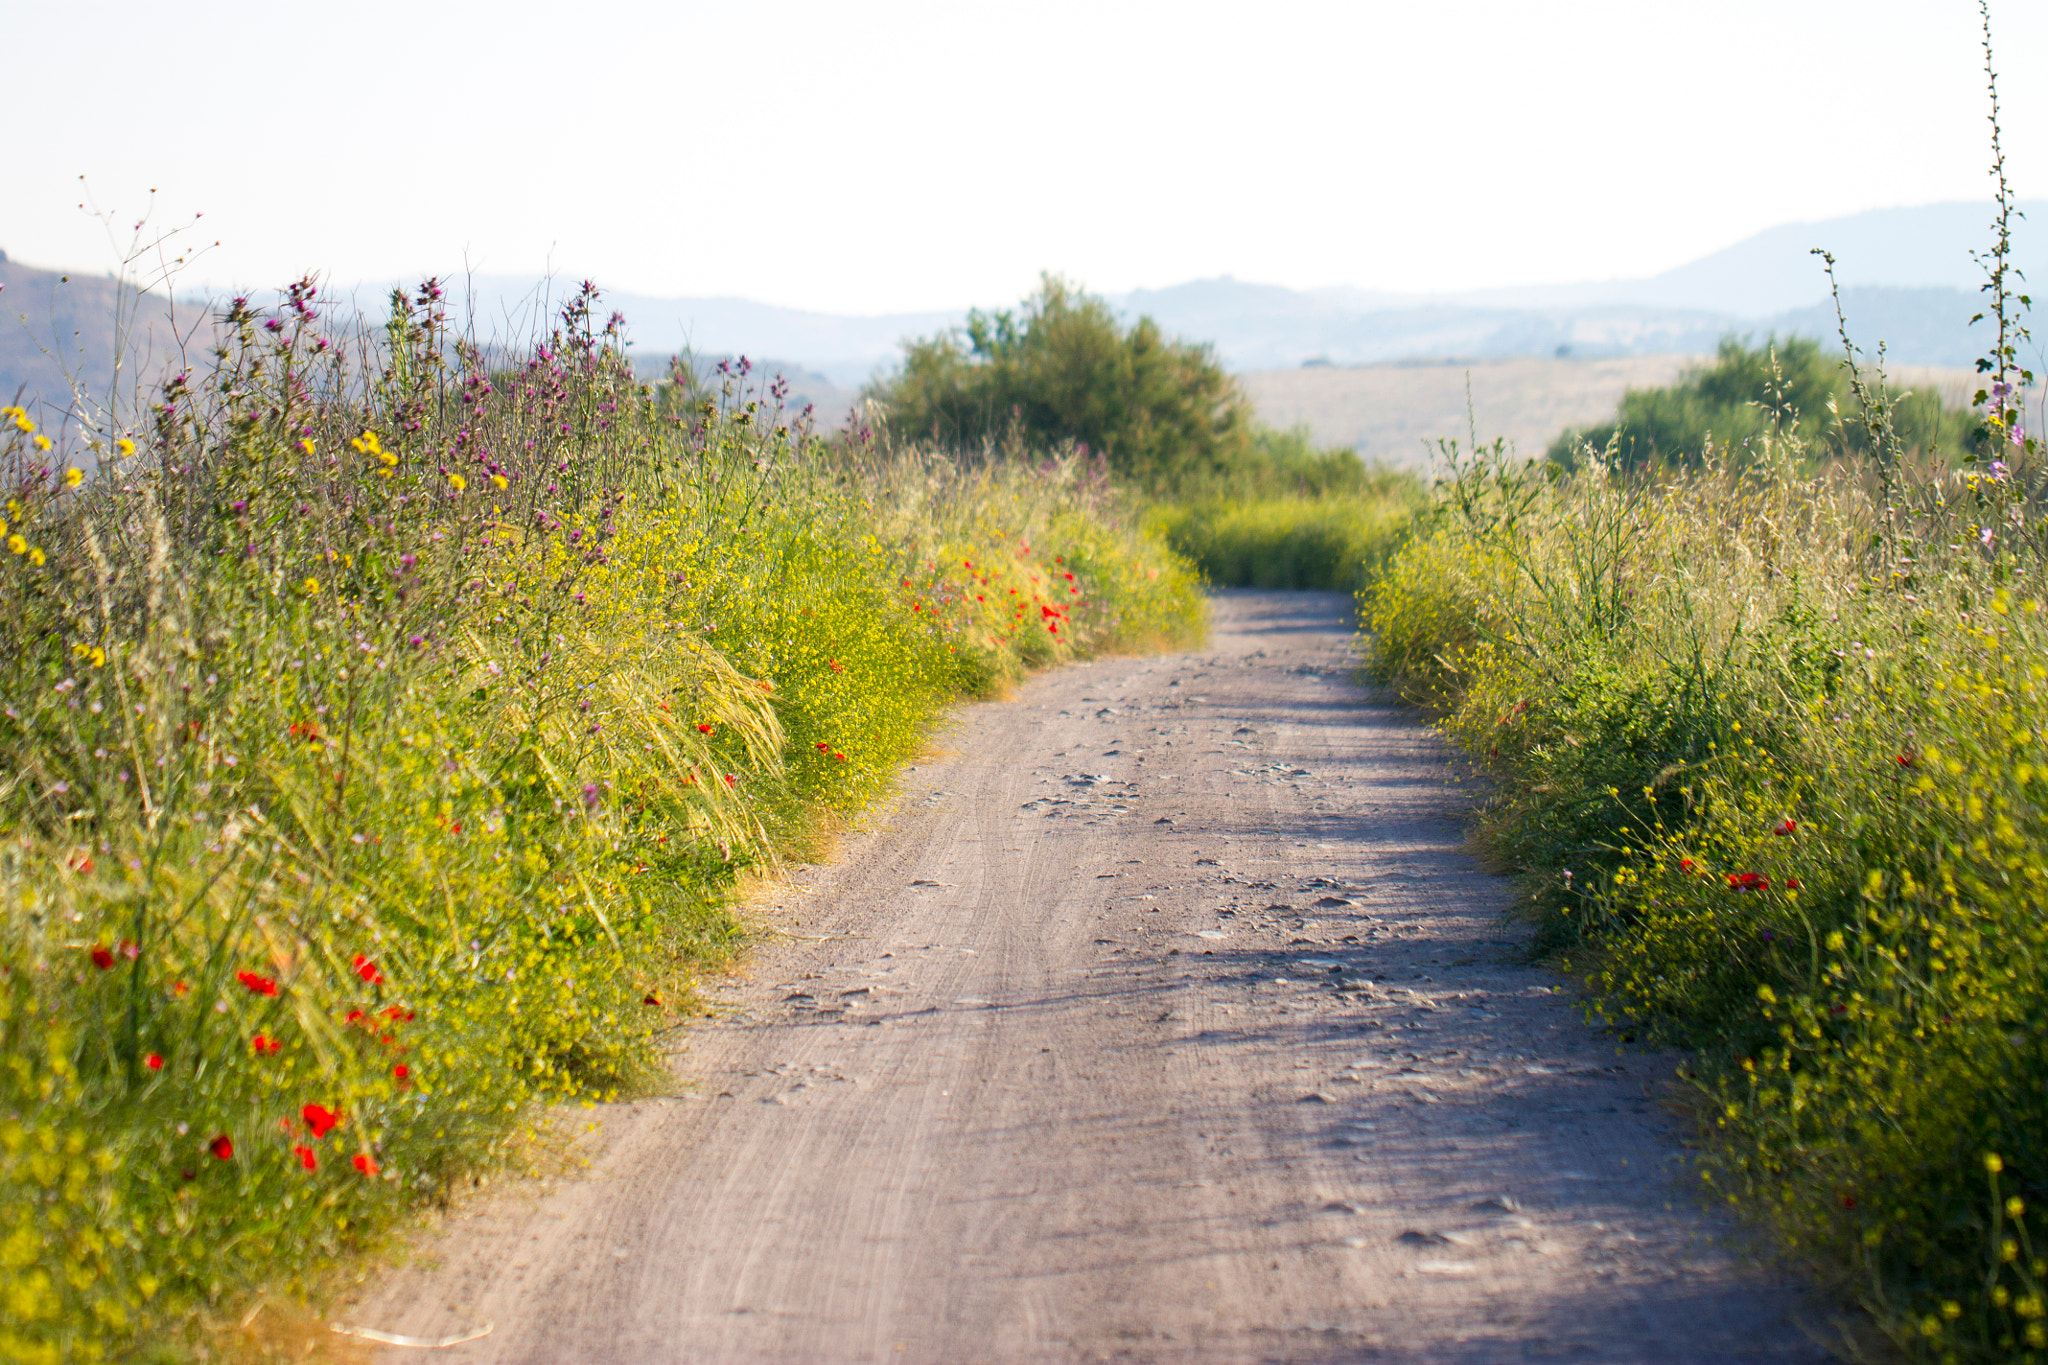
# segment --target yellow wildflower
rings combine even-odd
[[[315,595],[320,591],[320,583],[316,578],[308,576],[301,585],[303,592],[310,596]]]
[[[508,480],[502,474],[495,474],[491,476],[491,483],[499,490],[505,490],[508,486]]]
[[[24,554],[28,547],[26,540],[19,534],[9,535],[6,545],[10,552],[19,555]]]
[[[305,438],[300,440],[298,444],[303,453],[309,457],[314,455],[316,450],[315,444],[313,440],[309,438]]]
[[[50,449],[52,444],[51,440],[47,436],[41,435],[36,435],[33,440],[33,444],[38,451],[46,451]]]
[[[64,476],[66,486],[74,489],[80,486],[84,477],[82,470],[74,467],[66,470]]]
[[[463,491],[466,487],[466,481],[463,475],[459,473],[451,473],[449,476],[449,483],[458,492]]]
[[[25,434],[33,434],[36,430],[36,424],[26,416],[22,409],[15,409],[14,423],[18,430]]]
[[[136,447],[132,439],[124,437],[116,441],[116,447],[124,457],[131,456],[135,453]]]
[[[43,551],[38,547],[32,547],[28,552],[28,557],[33,565],[41,568],[46,562],[46,557]]]
[[[92,666],[96,668],[103,666],[107,658],[105,651],[98,647],[94,647],[89,650],[89,656]]]

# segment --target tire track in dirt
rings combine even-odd
[[[342,1317],[425,1338],[489,1320],[494,1332],[447,1355],[490,1362],[973,1361],[1802,1361],[1823,1359],[1797,1325],[1797,1299],[1730,1256],[1683,1175],[1682,1125],[1656,1102],[1674,1059],[1617,1049],[1585,1026],[1555,977],[1524,965],[1498,917],[1507,890],[1465,854],[1444,750],[1411,716],[1352,685],[1347,600],[1334,594],[1219,593],[1213,640],[1200,653],[1076,666],[1032,680],[1017,702],[971,706],[948,741],[958,756],[910,771],[895,810],[770,916],[796,936],[769,942],[721,993],[730,1013],[689,1033],[674,1096],[607,1110],[588,1176],[496,1199],[458,1219]]]

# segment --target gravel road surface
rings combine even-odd
[[[1353,685],[1346,598],[1331,594],[1219,593],[1213,639],[1200,653],[1076,666],[1034,679],[1016,701],[968,707],[940,759],[909,772],[899,802],[832,867],[805,870],[766,917],[783,930],[715,993],[727,1012],[689,1032],[674,1094],[607,1111],[586,1174],[493,1199],[455,1219],[343,1317],[428,1340],[489,1322],[490,1334],[440,1354],[456,1361],[556,1362],[1515,1361],[1816,1361],[1796,1294],[1743,1265],[1683,1174],[1683,1126],[1658,1101],[1675,1059],[1627,1051],[1586,1026],[1558,977],[1519,963],[1517,935],[1499,923],[1507,888],[1466,854],[1446,751],[1412,716]]]

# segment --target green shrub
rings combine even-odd
[[[1842,363],[1810,337],[1769,338],[1758,347],[1732,336],[1721,341],[1714,362],[1695,367],[1672,386],[1626,392],[1613,421],[1564,432],[1548,448],[1551,461],[1574,466],[1585,451],[1614,449],[1608,460],[1630,468],[1652,465],[1699,468],[1712,442],[1741,462],[1759,459],[1766,437],[1795,420],[1837,449],[1868,456],[1871,442]],[[1935,392],[1915,391],[1900,395],[1892,419],[1906,453],[1925,457],[1954,456],[1970,449],[1976,423],[1967,412],[1945,408]]]
[[[971,448],[1002,439],[1040,448],[1069,442],[1103,458],[1117,478],[1153,492],[1230,471],[1252,454],[1255,444],[1251,407],[1207,347],[1170,339],[1148,317],[1124,328],[1106,303],[1050,275],[1019,312],[971,312],[964,329],[909,342],[901,371],[873,391],[898,435],[948,448]]]

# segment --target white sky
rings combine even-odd
[[[1051,268],[1106,292],[1224,274],[1285,285],[1435,290],[1650,275],[1776,224],[1887,206],[1989,196],[1976,8],[1965,0],[1359,0],[1355,3],[886,0],[559,3],[360,0],[332,7],[291,0],[0,0],[10,90],[0,248],[27,262],[98,270],[114,260],[101,228],[76,210],[83,173],[97,201],[131,220],[155,186],[161,224],[204,210],[202,280],[267,285],[318,268],[340,283],[436,272],[590,275],[618,290],[665,295],[731,295],[836,312],[879,312],[1011,302]],[[1995,0],[2009,165],[2021,194],[2048,193],[2048,3]]]

